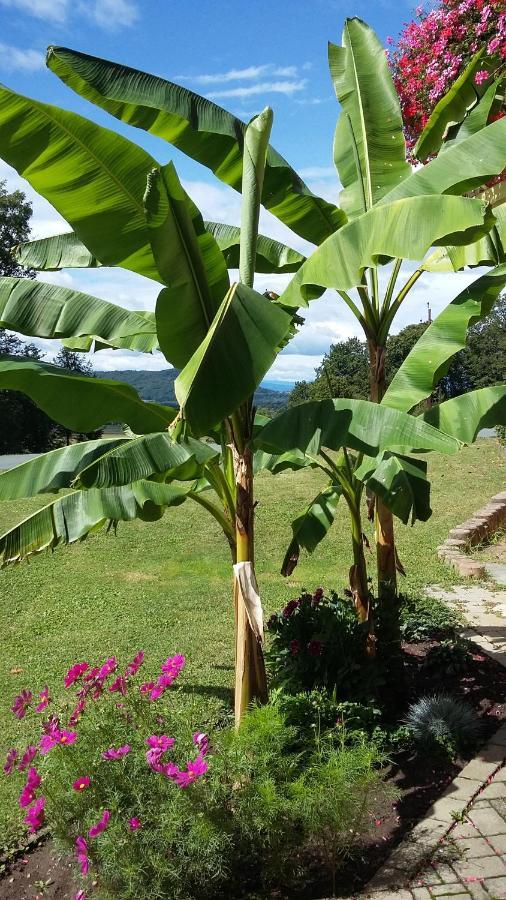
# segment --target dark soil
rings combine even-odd
[[[424,814],[468,761],[462,758],[452,763],[430,757],[402,755],[392,762],[389,773],[390,779],[400,792],[400,798],[374,820],[373,835],[364,840],[357,855],[348,861],[337,874],[336,896],[348,896],[358,893],[387,858],[393,848]],[[506,719],[506,670],[475,646],[464,671],[457,674],[430,673],[422,669],[423,660],[435,642],[404,644],[407,685],[406,706],[421,695],[444,691],[467,701],[481,718],[483,744]],[[77,889],[73,882],[71,863],[58,857],[50,839],[45,839],[7,864],[5,873],[0,879],[0,900],[73,900]],[[300,900],[331,895],[329,881],[319,881],[320,866],[313,860],[315,878],[310,888],[300,895]],[[274,895],[280,900],[283,895]]]

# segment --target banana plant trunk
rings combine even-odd
[[[261,643],[255,634],[250,623],[246,605],[237,575],[234,581],[235,636],[235,721],[238,726],[246,710],[252,701],[256,699],[265,703],[268,697],[266,672]],[[254,565],[254,507],[252,453],[246,446],[241,454],[234,448],[234,467],[236,491],[236,563],[249,562]]]

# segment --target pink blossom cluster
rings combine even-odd
[[[208,736],[204,733],[198,732],[193,735],[193,742],[198,752],[196,759],[187,762],[185,769],[181,769],[171,761],[165,762],[163,756],[175,743],[175,739],[164,735],[151,735],[146,741],[149,748],[146,752],[146,761],[153,772],[163,775],[183,789],[188,787],[208,771],[208,764],[205,758],[209,749],[209,743]]]
[[[161,674],[156,681],[152,681],[144,683],[140,686],[140,692],[144,695],[149,696],[150,701],[156,701],[163,695],[167,688],[171,686],[182,670],[185,664],[185,657],[181,654],[177,654],[172,657],[168,657],[161,667]]]
[[[389,58],[401,104],[408,146],[412,148],[428,120],[435,105],[447,91],[478,50],[485,48],[484,61],[488,56],[493,64],[480,68],[474,77],[477,85],[485,84],[502,66],[506,57],[506,11],[503,0],[439,0],[438,4],[427,11],[421,6],[417,8],[415,20],[406,24]]]

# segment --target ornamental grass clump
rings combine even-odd
[[[433,752],[437,751],[442,755],[454,760],[459,752],[464,752],[476,746],[481,732],[481,724],[473,710],[467,703],[444,693],[422,697],[410,706],[405,721],[412,733],[415,741],[421,750]]]
[[[44,688],[47,705],[37,713],[38,695],[24,690],[13,703],[14,714],[23,720],[28,714],[40,722],[40,734],[27,748],[10,748],[4,767],[5,775],[19,779],[21,815],[29,832],[35,833],[47,825],[59,845],[73,858],[76,877],[82,883],[77,896],[144,900],[170,897],[179,900],[215,900],[219,897],[241,898],[276,889],[294,896],[312,880],[311,871],[323,872],[324,893],[345,857],[357,848],[390,793],[381,776],[382,757],[371,740],[346,741],[341,726],[305,738],[304,752],[300,753],[301,739],[276,704],[250,708],[239,729],[226,726],[208,733],[197,726],[193,701],[179,702],[177,681],[186,661],[180,654],[168,658],[154,678],[144,681],[138,671],[145,662],[142,652],[122,670],[114,656],[101,665],[78,662],[69,669],[64,680],[68,700],[57,704]]]

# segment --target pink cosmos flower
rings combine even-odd
[[[162,672],[173,680],[178,677],[185,664],[185,656],[181,654],[178,654],[172,657],[168,657],[161,667]]]
[[[40,701],[35,708],[36,713],[42,712],[48,705],[50,701],[49,693],[49,689],[47,685],[42,689],[39,695]]]
[[[56,729],[47,734],[43,735],[39,744],[40,752],[42,754],[49,752],[52,748],[58,744],[65,745],[69,745],[75,743],[77,739],[77,732],[64,729],[60,730]]]
[[[6,775],[10,775],[13,772],[17,758],[18,758],[18,752],[16,748],[12,748],[7,752],[6,761],[4,765],[3,770]]]
[[[155,749],[151,749],[146,752],[146,759],[147,763],[151,770],[157,773],[164,773],[164,765],[161,761],[161,757],[163,752],[161,749],[157,748]]]
[[[76,791],[81,792],[90,786],[91,780],[89,776],[82,776],[73,782],[72,788]]]
[[[98,679],[105,679],[116,670],[118,665],[116,657],[113,656],[107,659],[105,663],[101,666],[98,672]]]
[[[19,772],[23,772],[31,763],[37,754],[39,749],[33,745],[28,745],[25,750],[20,762],[19,761],[18,770]]]
[[[178,766],[171,762],[170,762],[163,766],[162,770],[164,775],[170,780],[174,781],[182,774]]]
[[[90,838],[94,838],[106,830],[110,818],[110,814],[109,810],[104,810],[102,817],[95,825],[90,828],[88,834]]]
[[[144,660],[145,655],[144,651],[140,650],[131,662],[126,666],[125,675],[127,677],[136,675],[138,671]]]
[[[73,727],[77,724],[86,706],[86,699],[79,699],[69,719],[69,725]]]
[[[81,889],[75,894],[74,900],[86,900],[85,892]]]
[[[15,698],[11,710],[16,717],[20,720],[25,716],[33,696],[31,691],[24,689]]]
[[[147,682],[140,685],[139,690],[141,694],[150,694],[151,692],[155,687],[155,682],[151,681],[152,682]]]
[[[109,692],[118,692],[125,696],[127,692],[127,683],[125,678],[120,675],[115,680],[109,687]]]
[[[207,734],[198,732],[193,734],[192,739],[193,743],[197,748],[201,756],[206,756],[208,752],[209,748],[209,739]]]
[[[84,837],[78,836],[75,842],[76,852],[76,856],[79,863],[82,876],[87,876],[89,869],[89,862],[87,842]]]
[[[19,797],[19,805],[22,807],[27,807],[35,800],[36,792],[41,783],[41,777],[35,768],[31,767],[29,770],[26,783]]]
[[[164,735],[152,735],[146,739],[146,743],[150,748],[164,752],[171,748],[175,743],[175,739]]]
[[[489,73],[485,70],[481,70],[475,73],[475,83],[479,85],[488,80],[489,76]]]
[[[200,755],[193,761],[189,761],[185,771],[181,771],[175,776],[175,780],[179,787],[183,789],[187,787],[208,771],[208,762]]]
[[[84,673],[89,669],[89,663],[85,662],[81,662],[73,665],[68,671],[66,675],[64,680],[64,684],[65,688],[68,688],[81,678]]]
[[[131,750],[130,745],[126,744],[116,749],[111,747],[106,751],[101,754],[103,759],[108,760],[116,760],[120,759],[128,754]]]
[[[128,820],[128,825],[129,831],[134,832],[140,828],[142,827],[142,823],[138,817],[133,817]]]
[[[45,797],[41,796],[29,809],[24,819],[24,823],[27,825],[30,833],[34,833],[40,829],[43,825],[45,816],[44,811],[45,801]]]

